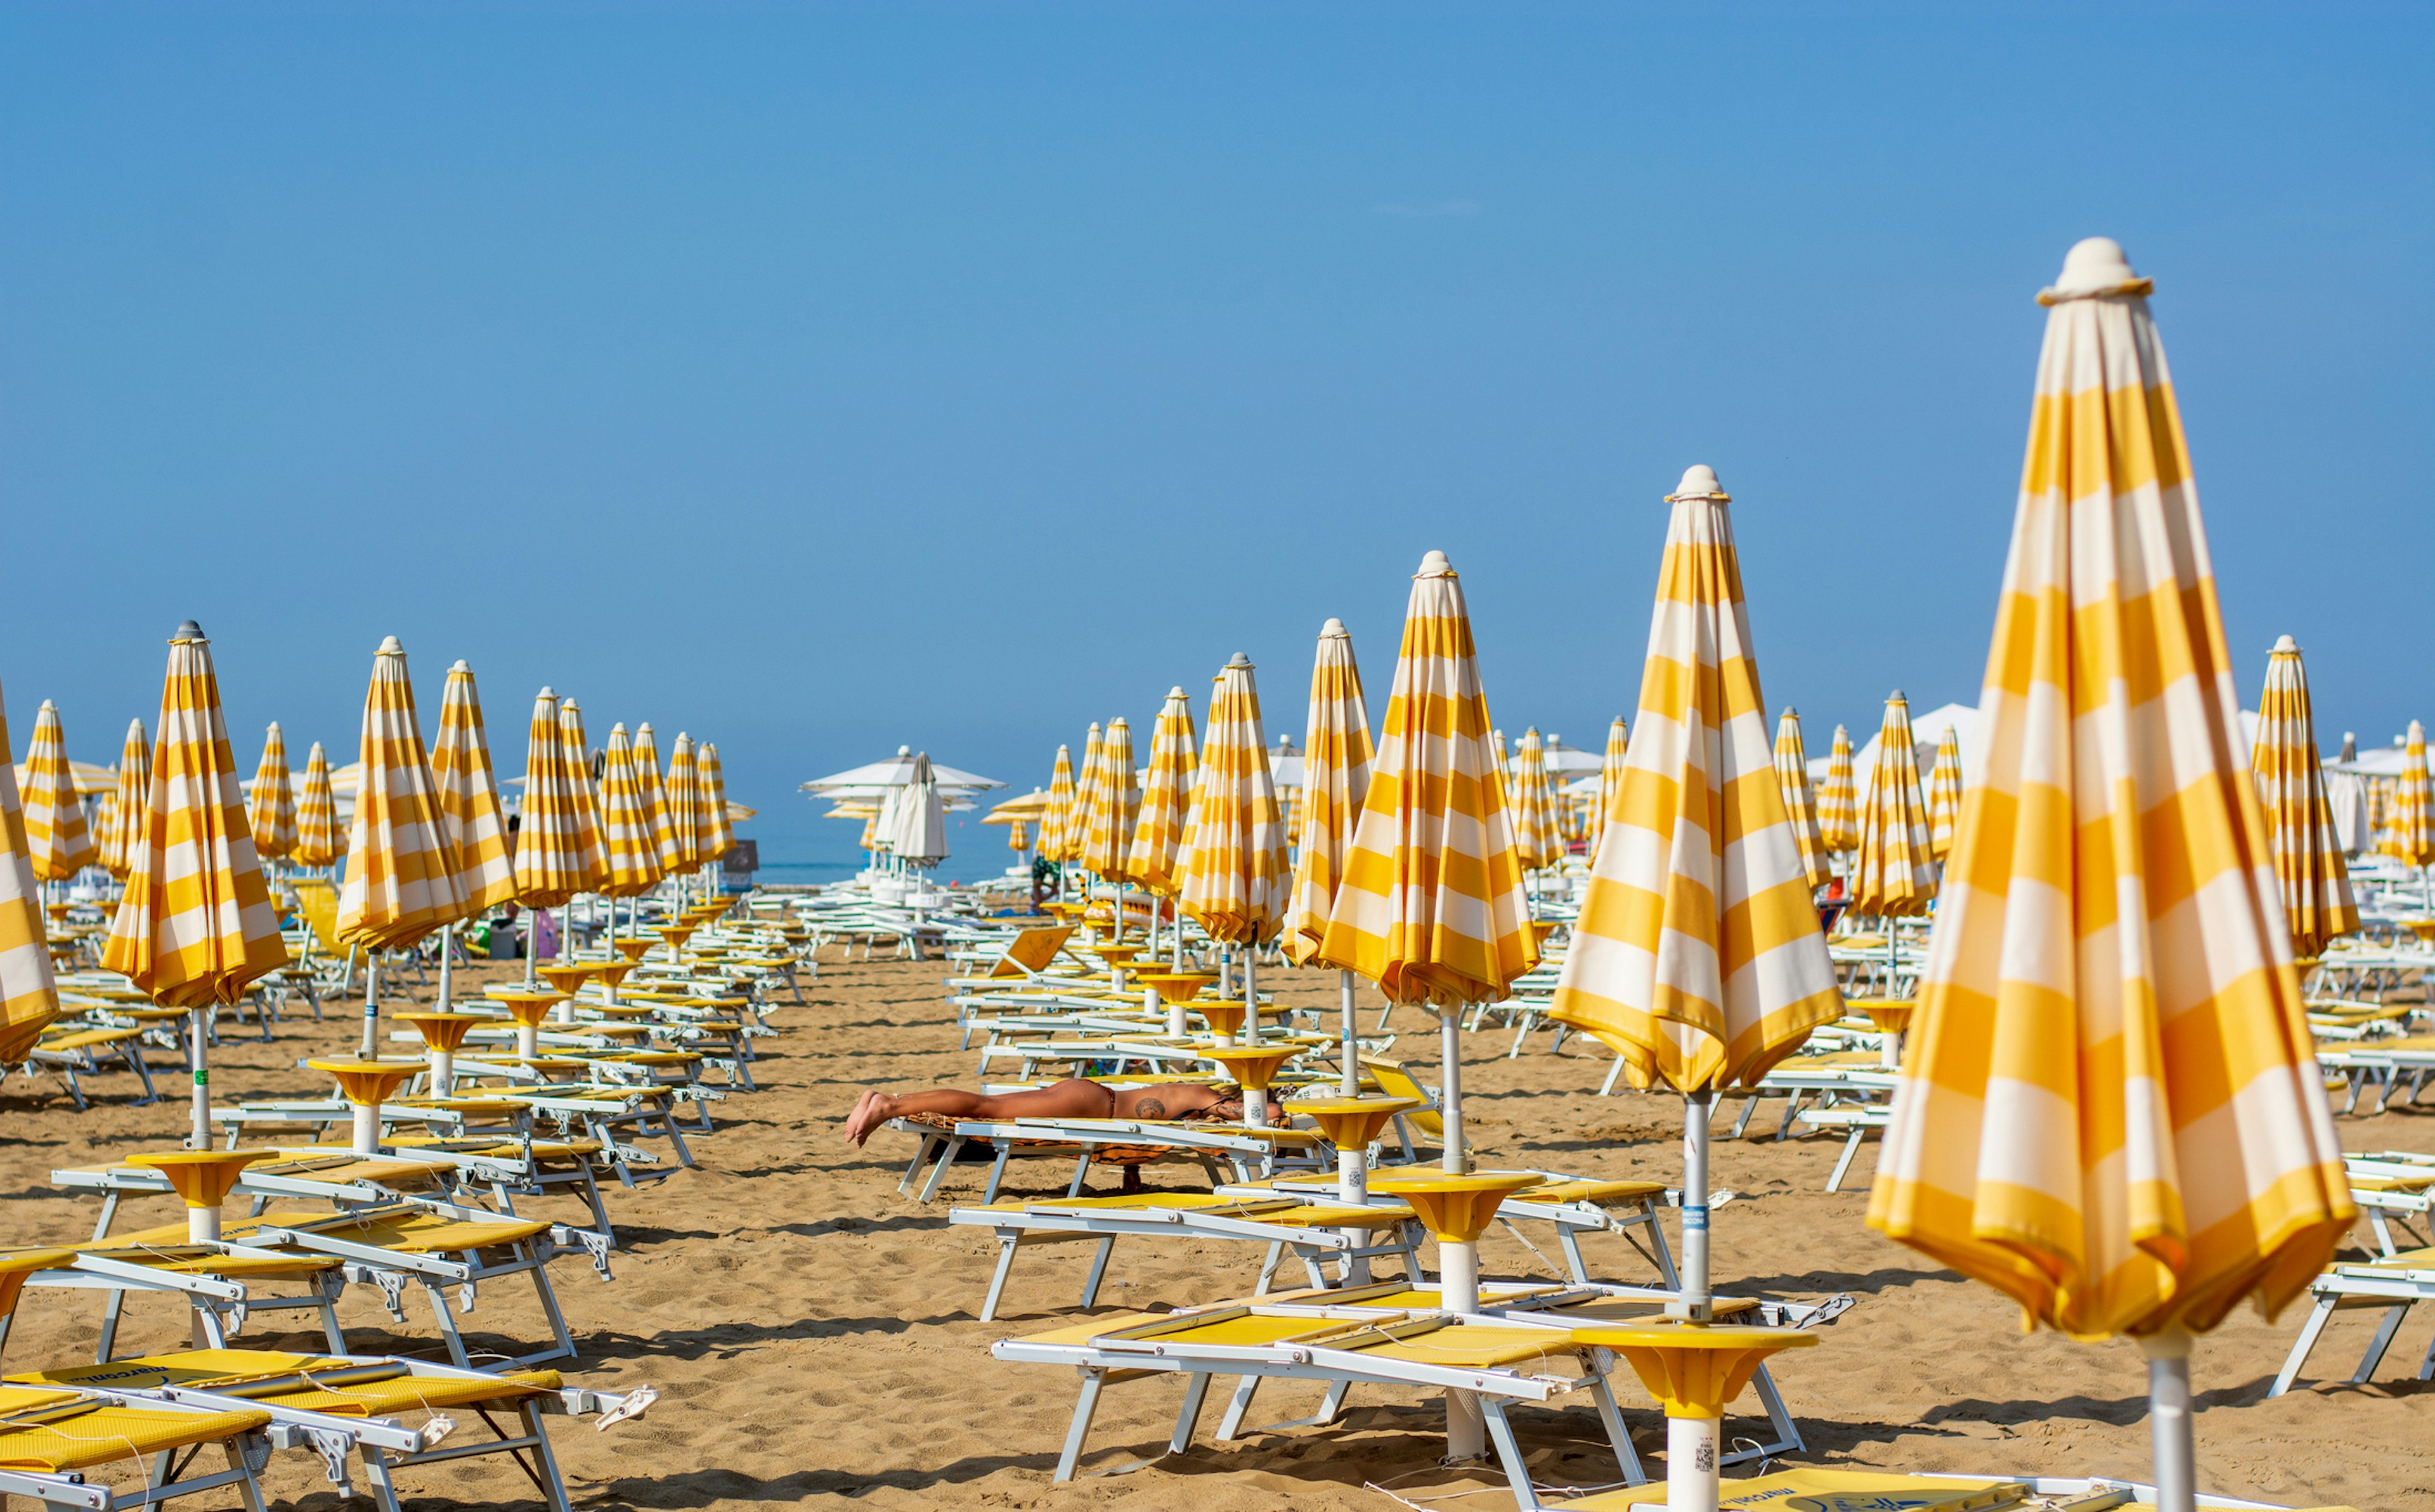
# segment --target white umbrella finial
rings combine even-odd
[[[405,655],[403,644],[395,635],[385,636],[375,655]]]
[[[1667,496],[1666,502],[1672,503],[1686,500],[1718,500],[1730,502],[1730,496],[1724,493],[1714,469],[1704,464],[1696,464],[1685,470],[1675,492]]]
[[[1415,576],[1417,578],[1442,577],[1456,576],[1449,559],[1443,552],[1439,550],[1430,550],[1425,556]]]
[[[2067,301],[2106,296],[2144,295],[2152,291],[2152,280],[2142,278],[2132,268],[2120,245],[2110,237],[2098,236],[2083,239],[2071,247],[2055,284],[2039,292],[2038,302],[2048,306]]]

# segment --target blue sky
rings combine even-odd
[[[0,494],[11,533],[0,680],[20,743],[43,697],[60,703],[75,755],[107,762],[130,715],[152,716],[168,630],[190,615],[212,632],[241,762],[268,720],[350,753],[373,647],[399,634],[431,718],[451,660],[475,665],[503,766],[520,766],[523,711],[544,681],[580,697],[596,739],[617,719],[714,737],[770,857],[838,856],[852,835],[792,795],[795,782],[911,744],[1028,788],[1092,719],[1148,720],[1164,692],[1250,652],[1275,728],[1300,729],[1314,632],[1341,615],[1382,696],[1411,567],[1434,546],[1464,572],[1494,715],[1589,745],[1633,701],[1668,488],[1688,463],[1712,463],[1732,491],[1768,696],[1865,732],[1896,685],[1920,708],[1976,697],[2017,482],[2044,284],[2077,237],[2114,234],[2149,275],[2187,422],[2244,696],[2281,632],[2306,648],[2323,738],[2379,741],[2434,712],[2430,413],[2435,411],[2435,26],[2425,8],[2070,7],[226,5],[0,5]]]

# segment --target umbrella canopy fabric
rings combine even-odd
[[[1045,789],[1035,788],[1031,792],[993,805],[980,822],[986,825],[1010,825],[1018,821],[1036,826],[1042,819],[1047,808],[1048,795]]]
[[[476,684],[469,663],[459,659],[448,672],[438,735],[429,754],[439,800],[441,828],[457,868],[457,877],[468,918],[512,899],[515,885],[506,826]]]
[[[1303,810],[1295,834],[1297,853],[1291,887],[1290,919],[1282,944],[1287,955],[1299,964],[1313,960],[1322,944],[1370,782],[1374,753],[1362,682],[1349,632],[1339,619],[1330,618],[1320,632],[1311,684],[1303,772]]]
[[[1047,804],[1043,813],[1039,850],[1044,858],[1058,862],[1071,859],[1066,838],[1073,817],[1078,790],[1070,747],[1061,744],[1054,759]]]
[[[330,768],[323,747],[318,741],[312,745],[299,794],[297,815],[298,835],[288,859],[300,868],[318,868],[333,866],[343,853]]]
[[[567,782],[573,797],[580,864],[585,881],[579,891],[596,893],[609,877],[600,824],[598,800],[589,744],[579,703],[570,696],[558,700],[561,755],[567,765]]]
[[[364,778],[354,802],[346,868],[338,901],[337,934],[341,942],[374,949],[404,949],[469,913],[442,821],[440,801],[422,735],[406,654],[393,635],[376,652],[363,715],[360,758]]]
[[[1566,854],[1555,815],[1555,803],[1546,770],[1544,743],[1537,729],[1529,727],[1518,744],[1511,764],[1511,809],[1516,852],[1526,868],[1542,868],[1559,864]]]
[[[537,696],[530,717],[526,769],[512,863],[516,901],[532,907],[557,907],[589,887],[592,882],[583,860],[579,817],[554,690],[544,686]],[[679,756],[690,768],[690,744],[679,736]]]
[[[1375,981],[1390,1002],[1450,1008],[1500,998],[1539,960],[1501,782],[1495,773],[1489,715],[1459,579],[1442,552],[1431,551],[1414,576],[1393,682],[1372,774],[1318,960]]]
[[[640,799],[646,813],[658,865],[664,876],[679,869],[681,849],[675,836],[666,786],[664,780],[653,727],[647,721],[637,725],[632,739],[632,760]]]
[[[883,788],[911,784],[915,753],[907,747],[903,747],[890,758],[805,782],[799,789],[816,796],[836,799],[878,799]],[[942,794],[983,791],[1007,786],[1005,782],[934,762],[929,768]]]
[[[1787,706],[1779,718],[1774,746],[1774,765],[1777,783],[1799,846],[1806,880],[1812,888],[1826,885],[1832,879],[1827,850],[1822,841],[1816,799],[1811,786],[1799,716],[1792,707]]]
[[[945,859],[948,853],[942,799],[939,783],[927,775],[927,753],[916,753],[914,782],[903,788],[897,807],[890,848],[901,860],[914,867],[927,868]],[[712,753],[715,773],[715,747],[705,745],[704,750]]]
[[[115,879],[124,882],[130,868],[129,827],[124,818],[142,810],[147,800],[150,766],[150,742],[140,718],[130,720],[115,774],[115,789],[109,803],[110,828],[99,846],[101,866]]]
[[[5,711],[0,706],[0,1062],[13,1065],[23,1061],[40,1032],[60,1015],[55,978],[46,944],[46,926],[19,796]],[[141,818],[141,803],[128,810]]]
[[[1084,814],[1079,863],[1090,870],[1113,881],[1129,877],[1129,849],[1141,808],[1141,792],[1134,766],[1131,736],[1128,721],[1121,717],[1110,720],[1099,746],[1099,777],[1092,791],[1092,802]]]
[[[1554,996],[1551,1017],[1585,1029],[1616,1050],[1642,1086],[1662,1080],[1687,1093],[1754,1081],[1820,1025],[1839,1017],[1844,1007],[1813,902],[1806,866],[1778,782],[1725,494],[1709,468],[1693,467],[1674,492],[1624,782]]]
[[[1181,685],[1172,688],[1157,719],[1137,822],[1128,851],[1129,879],[1159,897],[1173,897],[1182,884],[1175,866],[1187,820],[1198,767],[1198,742],[1189,698]]]
[[[2293,950],[2301,955],[2317,956],[2333,938],[2357,930],[2359,921],[2345,861],[2329,805],[2301,651],[2287,634],[2272,648],[2259,706],[2259,730],[2251,752],[2251,766],[2266,821]]]
[[[192,1008],[234,1003],[250,984],[290,961],[252,845],[207,640],[190,620],[170,640],[149,790],[145,807],[128,817],[131,867],[102,957],[105,969],[120,972],[161,1005]]]
[[[2075,247],[2046,325],[2019,502],[1987,666],[1979,747],[1869,1211],[1873,1228],[2016,1298],[2028,1318],[2082,1337],[2209,1330],[2247,1295],[2272,1313],[2301,1293],[2333,1257],[2355,1216],[2284,925],[2263,815],[2238,763],[2238,705],[2178,411],[2145,294],[2113,243]]]
[[[604,749],[604,762],[600,786],[604,856],[608,878],[597,890],[611,897],[636,897],[653,888],[665,874],[660,863],[657,838],[645,807],[641,782],[630,739],[623,723],[613,724]]]
[[[1826,777],[1817,792],[1822,843],[1831,851],[1849,851],[1858,848],[1858,798],[1851,740],[1846,727],[1839,724],[1834,730]]]
[[[2378,849],[2409,866],[2424,868],[2435,864],[2435,796],[2431,796],[2425,730],[2422,722],[2411,720],[2407,731],[2401,772],[2383,818],[2385,833]]]
[[[1213,698],[1188,829],[1175,863],[1183,880],[1177,902],[1215,940],[1238,945],[1266,942],[1282,929],[1288,904],[1289,875],[1285,827],[1269,768],[1252,662],[1238,651],[1220,674]]]
[[[1619,798],[1629,755],[1628,725],[1625,717],[1617,716],[1611,725],[1599,769],[1596,804],[1592,815],[1590,856],[1593,864],[1608,825],[1620,811]]]
[[[1009,824],[1009,850],[1020,852],[1029,850],[1029,831],[1026,820],[1017,817]]]
[[[264,747],[248,801],[250,828],[258,857],[265,860],[285,859],[295,849],[297,837],[296,805],[282,727],[276,721],[268,726]]]
[[[88,827],[65,749],[62,725],[55,705],[47,699],[40,706],[28,751],[21,800],[35,876],[43,882],[66,881],[95,863],[98,854]]]
[[[1925,915],[1938,888],[1926,805],[1914,758],[1907,701],[1898,690],[1887,701],[1878,747],[1879,753],[1860,807],[1858,852],[1851,882],[1854,912],[1891,919]]]
[[[1940,735],[1935,763],[1929,778],[1927,795],[1930,828],[1930,853],[1941,863],[1949,855],[1961,804],[1963,784],[1958,728],[1948,724]]]
[[[688,733],[680,730],[672,745],[665,785],[665,810],[675,857],[667,869],[672,873],[694,870],[707,859],[700,853],[703,830],[702,800],[694,745]]]
[[[1074,799],[1062,833],[1063,859],[1082,867],[1093,816],[1100,800],[1099,790],[1104,779],[1105,739],[1101,726],[1095,722],[1088,729],[1080,768],[1077,776]]]
[[[703,740],[697,748],[696,778],[702,790],[703,837],[703,864],[720,862],[734,846],[732,811],[725,794],[723,771],[717,744]],[[925,785],[933,795],[941,791],[938,783],[918,779],[912,787],[918,789]],[[943,860],[945,853],[942,828],[937,855]],[[926,756],[917,756],[917,767],[926,764]]]

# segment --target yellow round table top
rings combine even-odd
[[[1404,1193],[1474,1193],[1493,1191],[1512,1192],[1546,1183],[1549,1178],[1536,1172],[1482,1172],[1459,1175],[1438,1172],[1408,1174],[1384,1174],[1373,1176],[1369,1188],[1375,1193],[1397,1194]]]

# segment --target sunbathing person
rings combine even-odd
[[[1200,1118],[1238,1122],[1243,1118],[1243,1095],[1238,1086],[1181,1082],[1116,1088],[1073,1077],[1037,1090],[988,1095],[948,1089],[892,1095],[875,1089],[866,1091],[846,1122],[845,1136],[858,1146],[866,1143],[872,1132],[889,1120],[907,1113],[928,1113],[958,1118],[1078,1118],[1163,1121]]]

